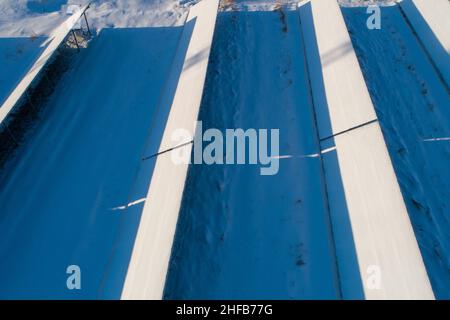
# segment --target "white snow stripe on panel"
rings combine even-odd
[[[156,159],[156,163],[148,192],[147,200],[144,206],[136,239],[122,294],[122,299],[162,299],[167,271],[188,168],[187,164],[176,164],[172,161],[171,152],[160,154]],[[164,151],[174,146],[171,137],[175,129],[182,128],[194,132],[201,101],[218,8],[218,0],[203,0],[191,8],[179,43],[189,42],[183,66],[159,150]],[[188,144],[184,147],[190,153],[192,145]],[[192,35],[189,26],[195,23]]]
[[[386,146],[378,123],[374,123],[354,131],[336,137],[335,142],[339,167],[358,260],[361,279],[366,299],[433,299],[434,296],[417,242]],[[374,287],[369,283],[374,267],[380,270],[380,287]],[[330,202],[330,209],[333,215],[334,205]],[[337,182],[328,180],[328,184]]]
[[[341,219],[336,216],[348,215],[356,253],[360,279],[366,299],[433,299],[434,296],[408,214],[378,122],[361,125],[375,119],[376,115],[345,25],[343,17],[336,0],[315,0],[299,7],[303,31],[305,35],[309,68],[317,118],[326,121],[327,113],[334,134],[353,127],[358,128],[339,135],[332,139],[326,140],[329,145],[335,143],[338,166],[332,164],[332,153],[324,155],[324,164],[328,189],[338,190],[341,183],[346,209],[330,198],[330,210],[333,222],[333,229],[339,230],[340,226],[334,224]],[[370,280],[373,270],[379,270],[380,282]],[[335,242],[341,247],[341,240],[339,232],[335,232]],[[338,251],[337,255],[339,268],[347,262],[339,262],[347,257],[340,257]],[[319,131],[328,125],[324,122],[319,125]],[[345,277],[349,278],[345,270],[340,270]],[[328,135],[321,131],[321,138]],[[315,40],[318,50],[314,50]],[[338,174],[329,170],[339,170]]]
[[[361,70],[342,16],[340,9],[335,0],[316,0],[311,2],[312,10],[312,17],[307,17],[303,14],[304,10],[300,10],[303,28],[308,29],[305,36],[307,54],[311,56],[311,52],[318,51],[320,60],[315,61],[321,64],[323,78],[316,81],[322,81],[325,91],[325,97],[319,96],[319,90],[313,92],[316,107],[321,113],[317,115],[319,135],[321,139],[370,121],[376,118]],[[304,24],[312,18],[312,24]],[[330,122],[328,118],[332,119],[330,128]],[[318,86],[323,85],[318,82]]]

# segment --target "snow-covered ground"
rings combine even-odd
[[[88,13],[89,20],[93,28],[99,30],[103,28],[121,28],[181,25],[186,14],[190,6],[199,0],[95,0],[91,1],[85,0],[0,0],[0,36],[24,36],[48,34],[56,25],[64,19],[67,7],[72,4],[82,5],[91,2],[91,9]]]

